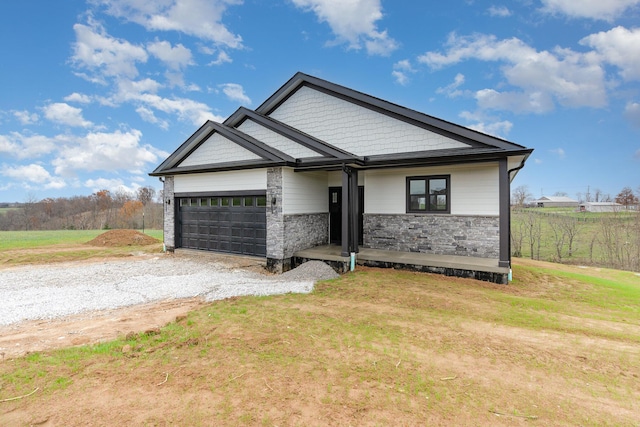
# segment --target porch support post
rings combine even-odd
[[[499,267],[510,267],[511,256],[510,251],[510,185],[508,169],[507,158],[499,159],[499,246]]]
[[[341,239],[341,256],[346,257],[350,256],[350,244],[349,246],[350,234],[349,208],[350,178],[350,168],[343,164],[342,173],[342,217],[341,224],[342,222]]]
[[[349,223],[350,233],[350,252],[357,253],[359,252],[358,241],[358,214],[359,210],[358,203],[359,205],[358,188],[358,173],[357,169],[351,169],[350,178],[349,204],[348,208],[350,219]]]

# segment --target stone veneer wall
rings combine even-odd
[[[446,255],[458,255],[499,259],[499,217],[489,216],[424,215],[418,214],[364,214],[364,238],[363,247],[367,248],[400,251],[428,253]]]
[[[164,222],[164,242],[166,250],[171,252],[175,250],[175,213],[176,207],[175,205],[176,201],[174,195],[174,176],[164,176],[163,192],[164,200],[163,202],[164,214],[163,224]]]
[[[280,273],[288,268],[283,266],[284,254],[284,220],[282,208],[282,187],[283,179],[282,168],[267,168],[267,189],[266,196],[267,200],[266,215],[266,240],[267,246],[266,250],[267,264],[267,269],[276,273]],[[275,199],[275,204],[272,203]]]
[[[328,244],[329,213],[317,213],[315,214],[307,214],[285,215],[284,220],[284,258],[291,258],[296,251],[310,248],[315,246]]]
[[[267,232],[267,269],[273,272],[280,273],[291,269],[291,257],[296,251],[323,244],[328,244],[328,227],[329,213],[284,215],[282,208],[282,187],[283,179],[282,168],[268,168],[267,173],[267,206],[266,210]],[[275,199],[275,205],[271,202]]]

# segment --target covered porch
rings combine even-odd
[[[434,273],[455,277],[470,278],[501,284],[508,284],[509,268],[499,266],[499,260],[474,257],[450,255],[441,255],[411,252],[404,252],[364,248],[360,248],[356,256],[356,264],[373,267],[391,268]],[[292,258],[292,268],[311,260],[319,260],[327,263],[340,273],[344,273],[350,270],[351,260],[349,256],[343,256],[342,247],[337,245],[323,245],[295,252]]]

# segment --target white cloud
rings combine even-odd
[[[31,165],[13,166],[14,167],[5,166],[0,170],[0,174],[8,178],[26,183],[36,184],[40,187],[47,189],[59,189],[64,187],[67,185],[62,178],[52,176],[44,167],[38,164],[29,164]]]
[[[560,13],[575,18],[585,18],[610,21],[622,15],[628,9],[635,7],[640,4],[640,0],[542,0],[543,11],[553,14]]]
[[[71,94],[62,99],[65,101],[70,102],[74,102],[82,104],[88,104],[91,102],[91,98],[87,95],[75,92]]]
[[[21,124],[25,125],[29,125],[34,124],[38,122],[39,118],[38,114],[34,113],[31,113],[25,110],[21,110],[23,111],[12,111],[13,115],[18,119]]]
[[[481,122],[470,125],[468,127],[479,132],[480,132],[498,137],[506,137],[509,133],[512,128],[513,124],[509,121],[500,121],[496,122],[490,123],[485,123]]]
[[[5,153],[19,159],[38,157],[48,154],[54,151],[57,142],[55,139],[39,135],[25,135],[18,132],[13,132],[7,135],[0,135],[0,153]]]
[[[201,126],[206,120],[213,120],[221,123],[225,118],[212,113],[208,105],[192,100],[184,98],[176,98],[170,99],[151,94],[140,94],[136,99],[136,101],[143,103],[147,106],[168,114],[176,114],[179,120],[192,123],[197,126]]]
[[[411,65],[409,60],[405,59],[394,63],[393,68],[392,75],[396,80],[397,83],[404,86],[408,84],[410,79],[408,75],[415,73],[416,71]]]
[[[455,77],[452,83],[442,88],[439,88],[435,91],[438,93],[446,94],[446,96],[450,98],[454,98],[462,95],[463,91],[459,90],[459,88],[465,81],[465,76],[459,72]]]
[[[539,113],[545,113],[554,110],[554,103],[552,98],[548,93],[540,91],[527,92],[501,92],[491,89],[483,89],[475,92],[475,97],[480,108],[487,109],[511,111],[517,113],[524,113],[528,112]]]
[[[152,110],[145,107],[141,106],[137,108],[136,107],[136,111],[144,121],[155,124],[158,124],[161,129],[168,130],[169,124],[167,121],[158,119]]]
[[[174,48],[168,41],[157,41],[147,44],[147,51],[168,65],[172,70],[180,70],[185,68],[193,63],[192,55],[190,50],[181,44],[177,44]]]
[[[500,120],[495,117],[486,115],[483,111],[471,112],[467,111],[463,111],[458,115],[462,118],[473,123],[466,126],[472,129],[484,133],[503,138],[507,136],[513,127],[513,123],[506,120]]]
[[[471,59],[504,63],[501,70],[508,83],[519,90],[513,91],[499,92],[493,89],[485,89],[477,92],[476,97],[482,105],[488,108],[499,108],[514,109],[520,112],[543,112],[551,110],[556,102],[567,107],[601,107],[607,104],[604,71],[599,62],[599,58],[593,53],[579,53],[568,49],[556,48],[552,51],[538,51],[516,38],[499,40],[493,35],[476,34],[468,37],[459,36],[454,33],[448,37],[446,53],[428,52],[417,59],[433,69],[437,69]]]
[[[55,169],[56,174],[64,176],[74,175],[78,171],[95,171],[102,170],[109,171],[124,170],[134,173],[142,173],[148,164],[157,162],[159,158],[163,157],[168,154],[147,145],[141,145],[140,141],[142,136],[140,131],[135,129],[127,132],[117,131],[111,133],[95,132],[81,137],[77,136],[65,136],[64,141],[58,150],[56,158],[51,162]]]
[[[555,148],[557,149],[553,149],[549,150],[549,151],[557,156],[558,156],[559,159],[564,159],[566,156],[565,150],[562,148]]]
[[[138,74],[136,62],[146,62],[148,58],[147,53],[143,47],[132,44],[125,40],[119,40],[108,35],[102,26],[94,22],[90,22],[91,26],[80,24],[75,24],[76,42],[74,43],[72,61],[77,67],[99,72],[98,81],[104,81],[102,76],[135,78]]]
[[[85,181],[83,185],[88,188],[94,193],[105,189],[109,191],[114,194],[121,193],[134,194],[140,187],[140,185],[136,183],[133,183],[129,186],[125,185],[121,179],[117,178],[113,179],[101,178],[95,179],[89,179]]]
[[[506,17],[511,16],[511,12],[507,7],[503,6],[492,6],[486,11],[488,12],[490,16],[499,17]]]
[[[209,66],[216,65],[221,65],[225,63],[231,63],[232,61],[231,57],[224,51],[220,51],[216,59],[208,63]]]
[[[636,28],[631,30],[619,26],[607,31],[589,35],[581,40],[580,44],[594,48],[603,61],[620,68],[620,75],[627,81],[640,79],[640,43],[640,28]]]
[[[55,123],[76,127],[89,127],[93,125],[93,123],[84,119],[82,115],[82,109],[71,106],[65,103],[52,103],[42,108],[45,116],[49,120]]]
[[[627,120],[636,128],[640,128],[640,103],[636,102],[630,102],[626,104],[624,114]]]
[[[243,88],[241,85],[234,83],[227,83],[219,85],[222,89],[223,93],[227,96],[229,100],[250,105],[252,101],[245,93]]]
[[[177,31],[235,49],[242,48],[242,37],[231,33],[222,22],[222,17],[229,6],[241,4],[241,0],[161,0],[157,1],[139,0],[95,0],[95,2],[106,6],[107,13],[139,24],[151,31]]]
[[[320,22],[326,22],[330,27],[333,33],[337,38],[336,43],[348,43],[350,49],[361,49],[363,44],[368,54],[386,56],[398,48],[398,44],[385,30],[379,31],[376,24],[383,16],[380,0],[356,0],[350,1],[328,0],[291,0],[297,7],[307,11],[313,11]]]

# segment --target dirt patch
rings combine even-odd
[[[135,230],[125,229],[117,229],[113,230],[110,230],[98,236],[85,244],[95,246],[117,247],[128,246],[145,246],[160,243],[159,240]]]
[[[110,310],[90,312],[68,317],[58,320],[42,320],[22,322],[16,325],[0,326],[0,359],[7,359],[35,352],[108,341],[123,337],[130,333],[137,333],[156,328],[162,327],[193,310],[208,304],[198,298],[187,299],[171,300]]]

